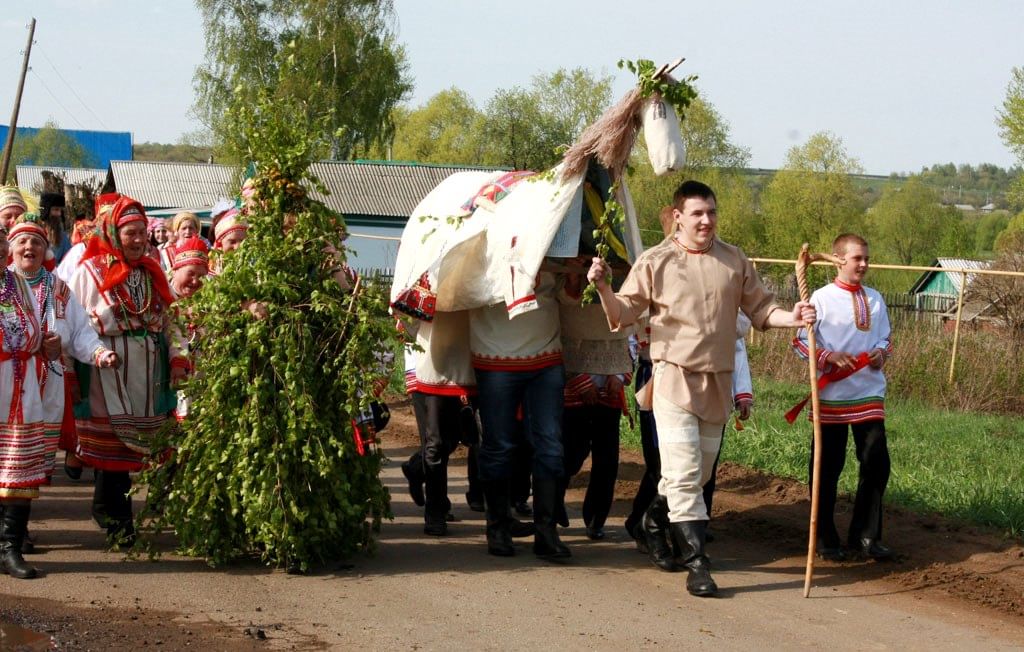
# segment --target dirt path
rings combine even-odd
[[[564,566],[536,561],[525,542],[514,559],[498,559],[484,553],[482,515],[469,511],[461,497],[465,489],[463,460],[454,461],[450,492],[458,519],[444,540],[423,536],[421,514],[408,498],[398,464],[412,451],[414,428],[409,408],[397,407],[387,434],[390,463],[384,476],[394,498],[395,522],[385,524],[376,556],[352,559],[303,578],[252,565],[210,570],[202,561],[166,556],[160,562],[124,561],[120,555],[101,552],[102,534],[87,518],[91,486],[59,478],[34,509],[33,526],[44,552],[30,558],[46,575],[37,581],[18,581],[0,576],[0,619],[48,632],[65,649],[135,649],[142,647],[221,649],[393,649],[626,648],[685,645],[711,648],[958,649],[1018,649],[1024,645],[1024,548],[992,534],[951,525],[940,519],[891,512],[885,539],[904,554],[896,563],[819,564],[810,600],[801,598],[807,505],[803,486],[728,465],[721,472],[713,528],[717,538],[710,548],[722,597],[710,601],[689,597],[684,588],[685,575],[661,573],[634,549],[620,525],[641,470],[638,456],[624,454],[618,501],[604,542],[587,541],[579,517],[579,489],[568,496],[573,525],[563,533],[575,556]]]

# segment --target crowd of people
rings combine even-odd
[[[851,233],[836,238],[837,280],[787,311],[779,306],[742,251],[716,238],[717,200],[712,189],[694,180],[681,184],[661,216],[665,238],[627,267],[613,268],[602,258],[546,259],[529,293],[516,301],[398,322],[406,334],[406,382],[422,446],[402,467],[413,500],[424,509],[424,534],[443,537],[453,513],[448,491],[448,460],[461,444],[469,449],[469,507],[485,513],[487,553],[498,556],[516,555],[515,538],[533,536],[533,554],[549,561],[572,557],[557,528],[570,525],[564,499],[570,480],[592,458],[581,514],[588,538],[602,540],[614,499],[622,418],[632,419],[624,388],[634,384],[646,470],[624,528],[660,570],[688,572],[687,590],[698,597],[717,593],[706,550],[716,468],[727,421],[734,411],[745,421],[754,402],[743,339],[750,328],[800,328],[793,349],[807,357],[807,327],[818,333],[824,431],[819,555],[838,562],[846,557],[833,517],[837,481],[845,460],[847,428],[852,426],[861,473],[847,547],[879,560],[892,554],[881,542],[882,500],[890,471],[884,424],[885,360],[892,354],[885,305],[878,293],[861,285],[869,260],[867,242]],[[0,254],[8,260],[0,286],[0,561],[9,576],[29,579],[38,573],[23,557],[33,548],[28,531],[32,502],[53,476],[58,450],[64,450],[64,471],[75,480],[90,466],[96,479],[91,514],[115,545],[130,545],[135,539],[130,473],[142,470],[153,438],[169,418],[185,419],[190,401],[175,386],[191,369],[196,333],[177,324],[175,301],[198,292],[207,276],[219,274],[221,257],[240,247],[248,227],[241,202],[218,203],[211,212],[210,244],[195,213],[179,212],[170,222],[149,218],[137,200],[114,193],[97,197],[94,218],[80,220],[65,234],[62,196],[41,197],[42,213],[34,213],[17,187],[0,188]],[[582,306],[581,294],[588,281],[595,283],[600,302]],[[242,305],[259,319],[261,305]]]
[[[96,198],[94,217],[76,220],[69,233],[64,231],[64,195],[46,192],[39,200],[40,213],[31,212],[27,199],[17,187],[0,188],[0,255],[7,261],[0,289],[0,328],[3,340],[0,355],[0,565],[9,576],[26,579],[38,573],[23,557],[34,549],[28,529],[32,502],[52,479],[58,450],[64,450],[64,470],[73,480],[81,477],[83,467],[93,468],[95,485],[91,514],[114,546],[131,546],[135,537],[130,474],[142,470],[153,438],[169,418],[185,418],[188,401],[174,387],[190,368],[190,349],[195,333],[184,332],[174,317],[176,299],[194,295],[208,275],[217,273],[217,262],[210,259],[211,244],[200,236],[199,217],[186,211],[176,215],[169,227],[163,219],[148,219],[143,206],[132,198],[112,192]],[[212,248],[225,254],[238,247],[248,228],[241,211],[232,203],[213,210]]]
[[[516,554],[513,538],[532,535],[534,555],[556,561],[572,556],[557,528],[570,525],[564,503],[568,483],[590,455],[592,465],[581,510],[587,537],[602,540],[614,497],[621,418],[631,418],[623,387],[634,382],[646,471],[624,528],[662,571],[688,571],[687,590],[695,596],[717,594],[706,550],[714,477],[726,424],[733,410],[741,420],[750,417],[753,397],[743,338],[750,328],[800,328],[793,349],[807,357],[806,328],[820,332],[819,367],[830,384],[819,408],[827,425],[821,507],[820,555],[833,561],[845,558],[833,519],[837,481],[844,462],[847,427],[852,424],[862,475],[848,541],[850,548],[878,560],[892,555],[881,542],[881,503],[890,470],[883,422],[885,381],[880,369],[891,352],[885,306],[878,293],[860,285],[868,265],[867,243],[848,233],[835,240],[835,254],[842,260],[836,282],[790,310],[781,309],[742,251],[716,238],[717,200],[712,189],[696,180],[681,184],[661,216],[665,239],[642,254],[624,275],[600,258],[546,259],[530,293],[515,302],[533,302],[536,308],[509,318],[517,306],[506,303],[457,312],[435,312],[430,319],[405,320],[402,327],[416,339],[406,353],[406,381],[420,432],[421,449],[402,465],[413,501],[424,507],[425,535],[446,535],[451,504],[447,490],[447,460],[460,443],[468,446],[469,507],[485,512],[487,552],[501,557]],[[601,302],[581,306],[581,288],[589,280],[596,285]],[[532,525],[516,519],[531,512],[515,489],[525,484],[532,489]]]

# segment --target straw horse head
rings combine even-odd
[[[623,173],[640,130],[644,130],[649,157],[658,175],[677,169],[685,164],[685,151],[675,110],[657,93],[646,93],[638,86],[581,133],[557,166],[542,174],[472,171],[453,174],[432,190],[415,209],[403,232],[390,299],[395,310],[429,321],[434,312],[469,309],[506,302],[510,318],[537,307],[531,292],[543,258],[572,258],[593,253],[593,233],[602,227],[616,257],[628,265],[643,251],[636,216]],[[621,225],[601,224],[607,200],[614,199],[624,212]],[[661,67],[652,77],[661,84],[674,82],[668,74],[679,62]]]

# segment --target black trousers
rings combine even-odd
[[[582,509],[585,525],[592,527],[603,527],[612,505],[619,461],[619,430],[621,410],[603,405],[590,405],[564,409],[563,416],[564,458],[566,480],[578,473],[587,457],[591,455],[591,473]]]
[[[891,464],[883,419],[852,424],[822,424],[822,448],[821,481],[819,491],[818,536],[823,545],[829,547],[838,547],[841,543],[834,518],[838,481],[845,464],[848,436],[848,432],[852,430],[859,467],[859,477],[853,513],[848,533],[848,543],[856,546],[861,538],[882,539],[883,498],[890,474]],[[813,477],[813,438],[808,477]]]
[[[646,469],[642,477],[635,497],[633,501],[631,512],[624,523],[628,532],[632,532],[634,528],[641,520],[646,510],[657,495],[660,478],[660,458],[657,440],[657,430],[653,411],[638,410],[637,415],[640,429],[642,453]],[[634,378],[634,387],[637,391],[652,379],[652,362],[640,358]]]
[[[430,395],[414,391],[411,396],[421,442],[420,460],[425,488],[425,517],[427,521],[444,521],[451,506],[448,496],[448,463],[451,454],[463,440],[473,441],[471,434],[464,432],[473,420],[463,410],[473,410],[472,405],[465,405],[459,397]],[[415,469],[416,461],[410,458],[410,465]]]

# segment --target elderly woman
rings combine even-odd
[[[44,349],[42,332],[34,307],[34,298],[27,284],[19,275],[3,267],[0,271],[0,383],[0,568],[12,577],[26,579],[36,577],[37,571],[26,564],[22,556],[22,546],[25,541],[32,499],[39,496],[39,487],[47,482],[43,409],[38,378],[34,368],[59,356],[59,341],[49,338]],[[6,227],[0,224],[0,260],[6,260],[9,252]]]
[[[116,363],[117,356],[102,345],[80,303],[73,297],[66,283],[42,267],[49,244],[47,226],[32,213],[25,213],[10,231],[8,238],[14,261],[13,268],[29,285],[34,295],[36,314],[45,338],[57,337],[68,355],[82,363],[110,367]],[[45,453],[47,477],[52,476],[65,408],[65,380],[67,373],[65,366],[59,360],[35,366],[40,387],[44,414]],[[76,463],[73,450],[68,450],[69,474],[74,476]]]
[[[169,307],[173,299],[167,280],[157,261],[147,255],[147,221],[142,206],[131,197],[117,196],[110,211],[101,213],[97,233],[89,240],[86,251],[69,284],[73,293],[79,298],[104,346],[116,352],[124,364],[118,370],[93,368],[90,375],[80,379],[84,405],[76,409],[77,455],[86,464],[97,470],[92,514],[116,544],[134,542],[133,512],[128,492],[131,487],[129,472],[142,470],[151,440],[175,406],[176,398],[170,384],[168,333],[169,329]]]
[[[167,273],[171,272],[173,265],[173,254],[175,243],[183,241],[195,236],[199,236],[201,227],[199,219],[194,213],[187,211],[180,211],[172,219],[167,241],[158,248],[160,255],[160,264]]]

